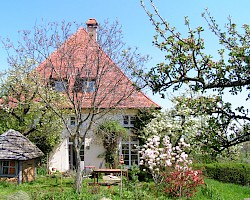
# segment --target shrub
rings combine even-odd
[[[190,197],[194,195],[197,192],[196,189],[198,186],[204,184],[204,182],[202,176],[202,171],[198,170],[193,170],[189,169],[187,170],[181,171],[177,171],[171,172],[169,176],[166,179],[166,184],[167,182],[165,189],[166,193],[170,195],[172,197]]]
[[[102,140],[103,146],[105,149],[106,150],[104,155],[105,157],[105,162],[109,169],[110,168],[116,168],[118,163],[116,162],[117,160],[118,142],[120,138],[125,138],[127,135],[127,130],[123,127],[121,126],[119,122],[110,120],[112,121],[106,121],[101,124],[98,128],[96,132],[98,137],[100,137]]]
[[[153,181],[151,173],[145,170],[144,172],[143,169],[140,169],[139,173],[138,174],[138,180],[141,182],[148,182]]]
[[[250,183],[250,165],[246,164],[236,163],[215,163],[211,164],[207,164],[201,165],[203,164],[194,165],[192,166],[198,169],[202,169],[205,175],[210,178],[221,181],[227,183],[233,183],[243,185],[249,185]]]
[[[37,175],[41,175],[44,176],[48,174],[48,169],[45,167],[37,167]]]
[[[190,148],[190,145],[185,143],[183,138],[180,138],[178,143],[174,144],[177,146],[172,145],[169,137],[165,136],[162,138],[159,136],[154,135],[152,138],[148,138],[146,143],[140,151],[141,155],[141,159],[140,164],[145,166],[151,174],[159,192],[163,187],[165,191],[169,196],[178,197],[190,197],[196,192],[195,188],[199,185],[204,183],[201,176],[201,171],[192,170],[189,166],[192,162],[188,157],[185,151],[186,149]]]
[[[190,147],[190,145],[185,143],[183,138],[180,138],[180,139],[176,146],[173,147],[170,140],[169,136],[165,136],[161,138],[160,136],[155,135],[150,138],[147,139],[147,143],[143,145],[143,147],[140,152],[141,153],[141,157],[140,164],[141,165],[145,166],[150,172],[155,183],[160,185],[164,178],[164,176],[163,172],[175,170],[180,171],[187,169],[189,164],[193,163],[192,162],[189,158],[188,160],[188,156],[185,152],[185,149]]]

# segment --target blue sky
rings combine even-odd
[[[18,41],[18,30],[30,30],[37,23],[41,22],[42,19],[47,22],[54,21],[63,21],[70,22],[75,21],[79,23],[84,23],[89,18],[96,18],[101,23],[107,19],[114,22],[117,18],[123,29],[124,39],[128,46],[136,46],[142,54],[148,54],[153,58],[147,67],[163,61],[163,56],[159,50],[152,46],[152,39],[154,34],[154,30],[145,13],[140,4],[140,0],[63,0],[44,0],[40,1],[36,0],[6,0],[1,2],[0,11],[0,37],[8,37],[14,42]],[[237,23],[240,28],[242,24],[250,24],[250,1],[248,0],[197,0],[181,0],[177,1],[163,0],[155,0],[155,4],[164,18],[165,18],[181,32],[185,33],[184,16],[189,16],[192,27],[201,26],[205,26],[205,41],[208,42],[206,50],[213,55],[216,55],[217,41],[211,34],[207,34],[208,32],[205,21],[200,15],[207,7],[219,24],[223,27],[226,22],[229,15],[232,16],[233,21]],[[0,47],[0,71],[6,69],[6,52]],[[158,95],[154,96],[148,93],[151,98],[164,107],[168,107],[168,101],[159,99]],[[235,103],[239,102],[239,98],[244,98],[238,96],[234,102]],[[147,5],[148,0],[144,1]]]

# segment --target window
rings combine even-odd
[[[88,77],[92,75],[92,71],[89,69],[85,69],[85,73],[86,77]]]
[[[89,80],[81,78],[82,79],[79,79],[76,81],[74,86],[75,90],[75,91],[80,92],[86,92],[88,93],[93,92],[95,91],[96,81],[93,79]]]
[[[80,157],[81,161],[84,161],[84,145],[82,145],[80,151]]]
[[[59,92],[63,92],[68,89],[68,85],[67,81],[63,80],[53,80],[51,84],[54,89],[55,90]]]
[[[0,161],[0,175],[13,176],[15,176],[17,173],[17,162],[15,161]]]
[[[83,89],[82,87],[83,92],[94,92],[95,90],[95,81],[93,80],[89,81],[84,81],[83,84]]]
[[[131,167],[134,164],[138,165],[139,163],[139,153],[137,147],[139,144],[139,143],[138,139],[134,136],[130,136],[127,141],[122,141],[121,145],[120,154],[123,154],[124,159],[124,163],[127,167]]]
[[[123,126],[126,127],[134,127],[135,121],[135,116],[126,115],[124,116],[123,117]]]
[[[76,124],[76,118],[72,116],[71,118],[70,116],[70,124],[71,126],[75,126]]]
[[[68,148],[68,152],[69,164],[70,169],[75,169],[76,163],[76,159],[73,146],[73,142],[72,139],[69,138]],[[84,161],[84,145],[82,145],[80,151],[80,157],[81,161]]]

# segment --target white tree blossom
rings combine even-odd
[[[185,143],[183,138],[182,137],[179,141],[178,146],[174,146],[171,144],[169,136],[159,137],[161,136],[153,135],[152,137],[148,138],[146,143],[140,151],[141,157],[140,165],[144,165],[145,166],[149,169],[156,184],[161,183],[164,177],[163,172],[175,170],[179,171],[188,169],[188,165],[192,163],[192,162],[189,158],[188,160],[188,155],[185,151],[186,148],[191,146],[190,145]]]

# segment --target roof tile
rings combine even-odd
[[[55,51],[42,63],[37,68],[38,72],[45,76],[46,79],[52,78],[57,79],[69,78],[69,89],[72,91],[77,76],[82,78],[86,77],[86,69],[90,72],[92,77],[96,77],[96,82],[99,86],[95,97],[96,99],[95,106],[101,108],[134,108],[136,109],[153,107],[160,108],[156,103],[146,96],[143,92],[139,91],[134,87],[132,82],[123,72],[119,67],[115,65],[105,52],[98,45],[94,40],[91,44],[89,43],[90,39],[86,29],[80,28],[77,32],[70,37],[62,46]],[[78,98],[85,98],[82,107],[87,108],[93,107],[93,94],[77,94]],[[96,19],[91,19],[86,23],[95,23]],[[120,99],[124,99],[121,102]]]

